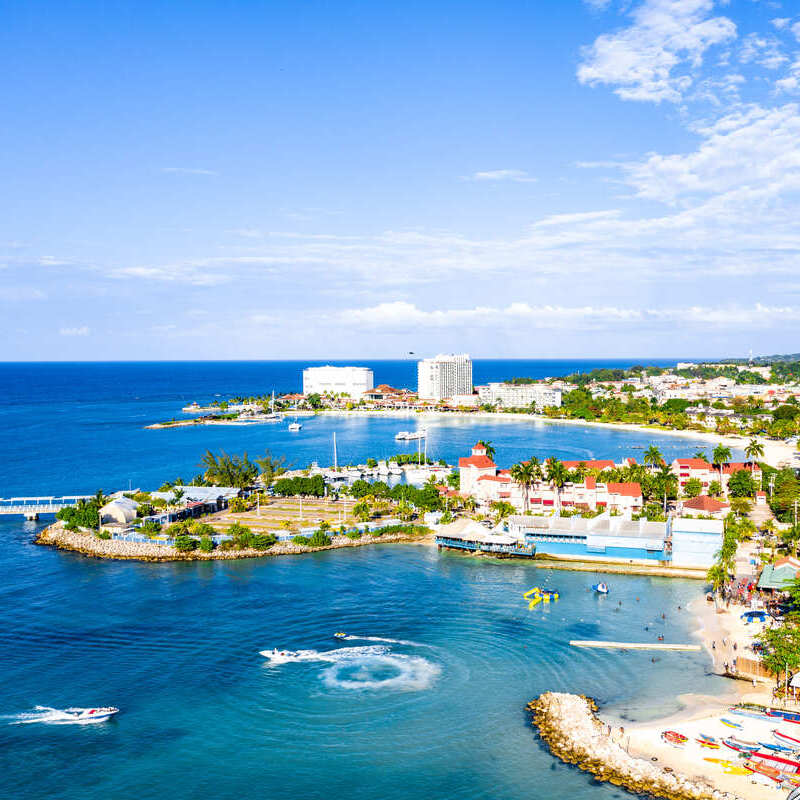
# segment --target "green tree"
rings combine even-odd
[[[568,471],[561,461],[553,457],[547,459],[545,466],[545,476],[547,480],[553,488],[556,495],[556,507],[559,515],[561,510],[561,491],[568,478]]]
[[[786,669],[793,671],[800,667],[800,630],[795,623],[788,623],[775,628],[767,629],[757,637],[764,648],[761,655],[763,664],[775,675],[777,680]]]
[[[663,464],[656,473],[655,477],[656,485],[659,489],[659,493],[663,495],[663,508],[665,515],[666,513],[668,496],[676,492],[678,484],[677,478],[668,465]]]
[[[719,470],[719,478],[720,486],[723,485],[722,473],[724,464],[728,462],[731,459],[732,455],[730,448],[720,443],[713,449],[712,456],[715,465],[717,465]]]
[[[693,498],[699,496],[702,491],[702,482],[697,478],[690,478],[686,483],[684,487],[684,492],[688,497]]]
[[[751,473],[754,473],[755,465],[755,460],[758,458],[763,458],[765,451],[764,447],[758,439],[752,438],[744,450],[746,457],[751,460]]]
[[[700,459],[704,461],[706,460],[706,454],[704,450],[702,449],[698,449],[694,452],[693,457],[696,459]]]
[[[538,459],[533,457],[528,461],[515,464],[510,468],[510,476],[513,481],[520,486],[522,494],[524,511],[528,511],[530,489],[534,486],[537,480],[541,478],[542,471]]]
[[[189,552],[194,550],[198,544],[195,539],[185,534],[181,534],[175,538],[174,545],[175,549],[181,552]]]
[[[739,470],[730,476],[728,483],[728,494],[735,498],[739,498],[750,497],[754,495],[756,489],[755,482],[751,473],[744,470]]]
[[[200,539],[199,543],[198,548],[201,552],[208,553],[212,552],[214,548],[214,543],[209,535],[203,535]]]
[[[664,459],[662,453],[656,445],[650,445],[645,451],[643,455],[643,460],[644,464],[654,468],[659,466],[664,463]]]
[[[490,504],[490,508],[495,514],[497,524],[515,512],[514,507],[510,503],[503,501],[495,501]]]
[[[478,446],[484,448],[486,452],[487,457],[494,460],[496,452],[494,447],[490,441],[480,440],[477,443]]]
[[[719,481],[714,480],[710,482],[708,489],[708,494],[713,497],[717,497],[721,496],[722,492],[722,487]]]
[[[286,459],[282,457],[274,457],[267,448],[263,456],[255,459],[255,463],[258,465],[262,482],[264,483],[265,487],[270,487],[276,477],[286,472]]]
[[[372,512],[369,503],[364,500],[354,505],[353,514],[356,519],[361,522],[367,522],[372,516]]]

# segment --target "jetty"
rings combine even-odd
[[[570,640],[569,645],[575,647],[607,649],[645,650],[690,651],[701,651],[700,645],[691,644],[667,643],[660,642],[654,643],[641,643],[585,640]]]
[[[67,496],[0,498],[0,515],[22,515],[28,520],[37,520],[40,514],[54,514],[66,507],[76,505],[81,500],[90,500],[92,495],[82,495],[78,496]]]

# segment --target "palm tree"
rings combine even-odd
[[[510,476],[513,481],[519,485],[522,492],[523,502],[523,510],[527,512],[529,503],[529,492],[541,474],[541,469],[538,461],[535,457],[528,461],[513,465],[510,470]]]
[[[665,515],[667,508],[667,498],[668,494],[673,488],[677,489],[677,479],[670,467],[665,464],[660,467],[656,475],[656,482],[663,495],[663,508]]]
[[[496,451],[494,447],[491,442],[483,440],[479,440],[477,443],[478,446],[484,448],[486,452],[487,457],[494,460],[495,455]]]
[[[656,445],[650,445],[644,453],[643,458],[644,464],[654,468],[664,463],[664,459],[662,453]]]
[[[715,464],[718,465],[720,480],[719,482],[721,487],[723,487],[722,473],[724,464],[731,459],[732,455],[730,448],[720,443],[714,449],[712,453],[712,458]]]
[[[561,509],[560,494],[562,488],[567,481],[568,476],[568,472],[563,463],[554,457],[552,457],[546,460],[546,470],[545,477],[550,482],[554,489],[556,496],[557,509],[559,514]]]
[[[764,447],[758,440],[757,438],[753,437],[745,448],[744,452],[746,457],[751,460],[751,475],[754,474],[755,460],[758,457],[763,457],[765,452]]]
[[[705,451],[701,449],[697,449],[694,453],[693,456],[695,459],[699,459],[705,461],[706,461],[706,455]]]

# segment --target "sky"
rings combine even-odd
[[[497,358],[736,356],[799,352],[800,319],[800,0],[452,0],[228,0],[0,2],[0,360],[387,358],[452,351]]]

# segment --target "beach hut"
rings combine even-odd
[[[790,556],[785,558],[780,559],[773,564],[769,564],[765,565],[757,584],[759,590],[778,592],[785,590],[786,584],[794,580],[800,572],[800,560],[794,557]]]

